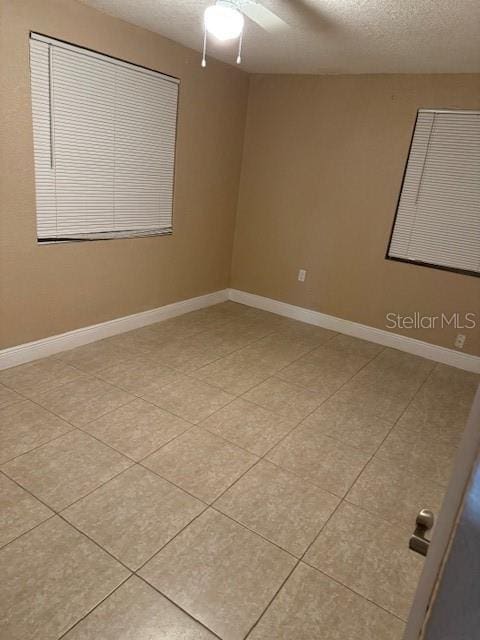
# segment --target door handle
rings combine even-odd
[[[430,543],[430,542],[425,536],[426,532],[432,529],[434,522],[434,516],[433,512],[427,509],[421,509],[416,518],[416,526],[414,532],[409,541],[409,548],[414,551],[426,557]]]

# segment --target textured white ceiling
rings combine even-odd
[[[264,5],[273,10],[290,25],[283,33],[269,34],[246,18],[242,68],[250,72],[265,73],[436,73],[480,71],[480,0],[265,0]],[[135,24],[156,32],[194,49],[201,50],[203,9],[214,0],[81,0],[86,4]],[[236,43],[217,44],[210,40],[208,55],[233,64],[236,57]]]

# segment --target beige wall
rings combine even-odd
[[[248,85],[247,75],[238,70],[210,59],[206,70],[201,69],[199,54],[159,36],[103,14],[72,0],[1,0],[1,112],[0,285],[0,348],[18,344],[228,287]],[[181,79],[179,112],[173,236],[45,246],[36,245],[33,158],[28,53],[28,36],[31,29],[177,76]]]
[[[380,328],[385,328],[385,314],[389,312],[430,314],[476,312],[480,315],[480,280],[475,277],[384,260],[417,108],[480,108],[480,75],[393,76],[255,76],[251,78],[232,272],[231,286],[240,289]],[[456,329],[403,331],[406,335],[451,348]],[[464,351],[480,355],[480,331],[468,331]],[[298,268],[308,269],[306,283],[297,282]]]
[[[96,11],[73,0],[0,0],[2,60],[1,92],[0,349],[231,286],[384,329],[386,312],[431,314],[480,311],[480,279],[383,260],[416,111],[420,107],[480,108],[480,76],[251,76],[249,95],[247,75],[211,59],[205,71],[199,67],[199,54],[159,36]],[[181,78],[173,236],[45,246],[36,244],[33,157],[27,35],[31,29],[176,75]],[[451,348],[455,329],[404,332],[415,337]],[[480,335],[469,330],[465,352],[480,354]],[[231,280],[230,271],[242,151],[244,150]],[[309,270],[305,284],[296,282],[298,268]],[[248,93],[247,129],[243,138]]]

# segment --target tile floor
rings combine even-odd
[[[232,303],[224,303],[0,373],[0,486],[2,507],[0,521],[0,638],[11,640],[206,640],[216,638],[234,640],[400,640],[423,560],[406,548],[418,508],[439,509],[453,460],[479,377],[387,348]]]

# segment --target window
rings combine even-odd
[[[417,118],[389,246],[387,253],[388,258],[432,266],[478,276],[480,272],[480,111],[419,110]]]
[[[30,54],[36,190],[37,236],[40,242],[99,239],[171,233],[178,88],[179,81],[169,76],[33,33],[30,37]]]

